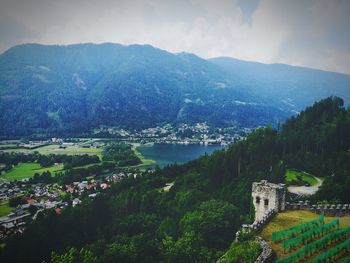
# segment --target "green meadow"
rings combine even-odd
[[[5,149],[4,151],[9,152],[18,152],[23,153],[38,152],[41,154],[45,155],[52,154],[73,155],[82,155],[86,154],[91,155],[97,155],[101,156],[102,152],[102,149],[95,148],[91,148],[75,147],[60,148],[60,145],[55,144],[51,144],[33,149],[17,148],[12,149],[12,148]]]
[[[36,172],[40,174],[46,171],[48,171],[52,174],[54,174],[59,171],[63,170],[63,165],[58,165],[47,167],[42,167],[40,164],[36,163],[23,163],[16,166],[6,173],[0,177],[1,178],[9,180],[21,180],[27,178],[32,178]]]
[[[285,176],[286,180],[286,183],[289,185],[301,185],[308,184],[311,186],[312,186],[318,183],[314,176],[311,175],[305,172],[296,170],[288,169]]]

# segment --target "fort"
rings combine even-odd
[[[307,210],[315,213],[333,217],[346,216],[350,214],[350,204],[333,204],[313,205],[308,201],[300,201],[296,203],[285,202],[286,188],[285,184],[277,184],[271,183],[266,180],[262,180],[259,182],[253,182],[252,187],[252,200],[255,210],[255,221],[251,224],[243,224],[240,230],[236,232],[236,241],[239,241],[242,234],[251,232],[252,231],[258,232],[260,230],[279,212],[287,210]],[[255,263],[259,263],[274,262],[275,255],[270,244],[257,235],[256,240],[260,245],[262,249],[260,256],[256,259]]]
[[[255,210],[255,221],[259,221],[263,219],[267,212],[273,210],[276,212],[284,211],[286,203],[285,202],[285,196],[286,188],[284,184],[278,184],[270,183],[265,180],[258,182],[254,182],[252,185],[252,194],[253,202]]]

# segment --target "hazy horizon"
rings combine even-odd
[[[215,59],[220,58],[227,58],[241,61],[249,63],[256,63],[266,65],[286,65],[295,67],[299,67],[312,70],[317,70],[334,73],[342,74],[346,75],[350,75],[350,72],[348,73],[339,72],[330,70],[322,69],[317,68],[308,66],[296,65],[284,63],[274,62],[268,63],[245,59],[240,59],[235,57],[222,55],[222,56],[204,58],[192,52],[183,51],[175,52],[169,51],[147,43],[142,44],[136,43],[125,44],[113,42],[103,42],[99,43],[91,42],[73,43],[67,44],[47,44],[31,42],[27,42],[29,43],[24,43],[12,46],[5,50],[1,52],[0,51],[0,56],[12,48],[23,45],[32,45],[55,46],[61,46],[63,47],[75,45],[89,45],[87,44],[96,45],[102,45],[106,44],[121,45],[126,47],[129,46],[137,45],[142,46],[150,46],[156,49],[158,49],[174,54],[179,54],[183,53],[192,54],[197,56],[200,58],[207,60]]]
[[[333,1],[320,0],[300,1],[260,0],[224,0],[219,2],[210,0],[201,1],[195,0],[183,0],[179,1],[141,0],[128,1],[122,0],[85,1],[79,0],[74,1],[14,0],[3,0],[0,5],[0,53],[13,46],[25,43],[54,44],[103,43],[107,42],[125,44],[148,44],[173,53],[188,52],[206,58],[226,56],[248,61],[253,61],[270,64],[279,63],[350,74],[350,34],[348,28],[350,21],[350,1],[339,0]]]

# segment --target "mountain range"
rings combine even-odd
[[[136,128],[150,127],[165,123],[184,123],[205,122],[218,127],[227,126],[252,127],[269,124],[273,125],[298,112],[315,101],[331,95],[342,97],[348,106],[350,101],[350,75],[343,74],[281,64],[264,64],[239,60],[225,57],[206,59],[187,53],[174,54],[148,45],[125,45],[106,43],[104,44],[79,44],[63,46],[55,45],[26,44],[13,47],[0,55],[0,136],[20,136],[34,134],[47,134],[80,133],[100,125]]]

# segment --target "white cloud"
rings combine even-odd
[[[36,42],[54,44],[66,44],[82,42],[116,42],[124,44],[145,43],[173,52],[188,51],[203,57],[230,56],[242,59],[271,63],[285,63],[350,73],[350,37],[348,27],[350,23],[350,0],[308,0],[269,0],[253,1],[256,10],[249,8],[249,23],[247,23],[247,14],[242,12],[248,8],[239,8],[243,1],[233,0],[148,0],[121,0],[117,1],[109,0],[63,0],[59,1],[39,0],[3,0],[0,7],[0,16],[6,15],[11,18],[5,27],[11,28],[11,21],[16,21],[18,28],[26,28],[25,33],[21,31],[17,34],[3,34],[0,41],[0,49],[4,50],[15,43]]]

